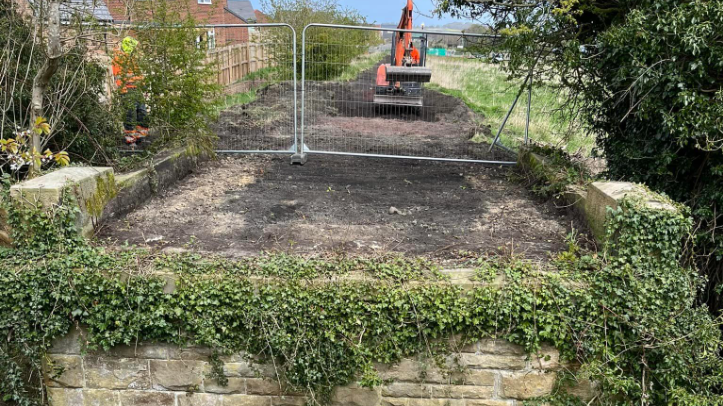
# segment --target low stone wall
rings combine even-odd
[[[636,197],[641,199],[650,207],[661,210],[677,210],[673,206],[661,199],[660,195],[652,192],[641,185],[628,182],[600,181],[592,182],[584,187],[580,186],[572,186],[561,195],[566,205],[576,211],[584,220],[590,228],[590,230],[597,241],[603,242],[606,236],[605,226],[608,208],[617,209],[621,201],[627,197]],[[553,166],[547,158],[526,149],[521,149],[518,158],[518,165],[524,170],[528,170],[536,176],[554,183],[556,174],[546,169]]]
[[[55,406],[107,405],[112,406],[146,405],[171,406],[195,405],[202,406],[266,406],[305,405],[307,400],[303,394],[289,392],[280,386],[273,366],[249,363],[243,355],[225,357],[224,373],[228,378],[228,386],[222,386],[208,376],[211,369],[209,362],[210,350],[202,348],[181,348],[171,345],[145,344],[115,348],[107,353],[82,355],[78,331],[55,344],[50,352],[48,370],[64,370],[59,376],[46,375],[50,405]],[[518,406],[524,400],[553,393],[557,386],[557,372],[571,366],[560,364],[558,351],[546,346],[539,354],[528,357],[521,347],[502,341],[489,339],[461,348],[446,360],[447,365],[440,369],[432,360],[406,359],[394,365],[381,365],[377,367],[386,383],[372,390],[354,385],[337,388],[333,395],[332,405],[373,406]],[[589,400],[595,390],[587,381],[574,386],[560,389]]]

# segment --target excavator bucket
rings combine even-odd
[[[389,82],[411,82],[426,83],[430,82],[432,73],[431,69],[424,67],[416,67],[394,66],[386,66],[386,80]]]

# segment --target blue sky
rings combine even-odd
[[[401,10],[406,4],[406,0],[338,0],[341,5],[356,9],[366,16],[370,22],[383,23],[392,22],[397,23],[401,16]],[[443,25],[451,22],[468,21],[470,20],[461,20],[446,16],[441,19],[432,19],[423,15],[431,16],[434,5],[433,0],[414,0],[415,8],[414,23],[415,27],[423,23],[428,26]]]

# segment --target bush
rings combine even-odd
[[[215,145],[215,135],[208,125],[215,119],[220,88],[215,82],[217,71],[215,63],[206,63],[206,50],[196,44],[199,23],[187,9],[188,5],[184,3],[179,5],[163,0],[135,3],[139,6],[135,12],[144,17],[145,22],[133,31],[133,37],[140,42],[131,58],[124,58],[122,64],[137,64],[131,71],[139,73],[143,78],[138,87],[145,96],[145,102],[149,111],[148,118],[150,127],[160,135],[158,144],[162,146],[173,145],[181,145],[211,153]]]

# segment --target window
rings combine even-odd
[[[215,28],[213,28],[207,31],[207,39],[208,49],[211,50],[216,48]]]
[[[212,0],[198,0],[198,4],[212,4]]]

